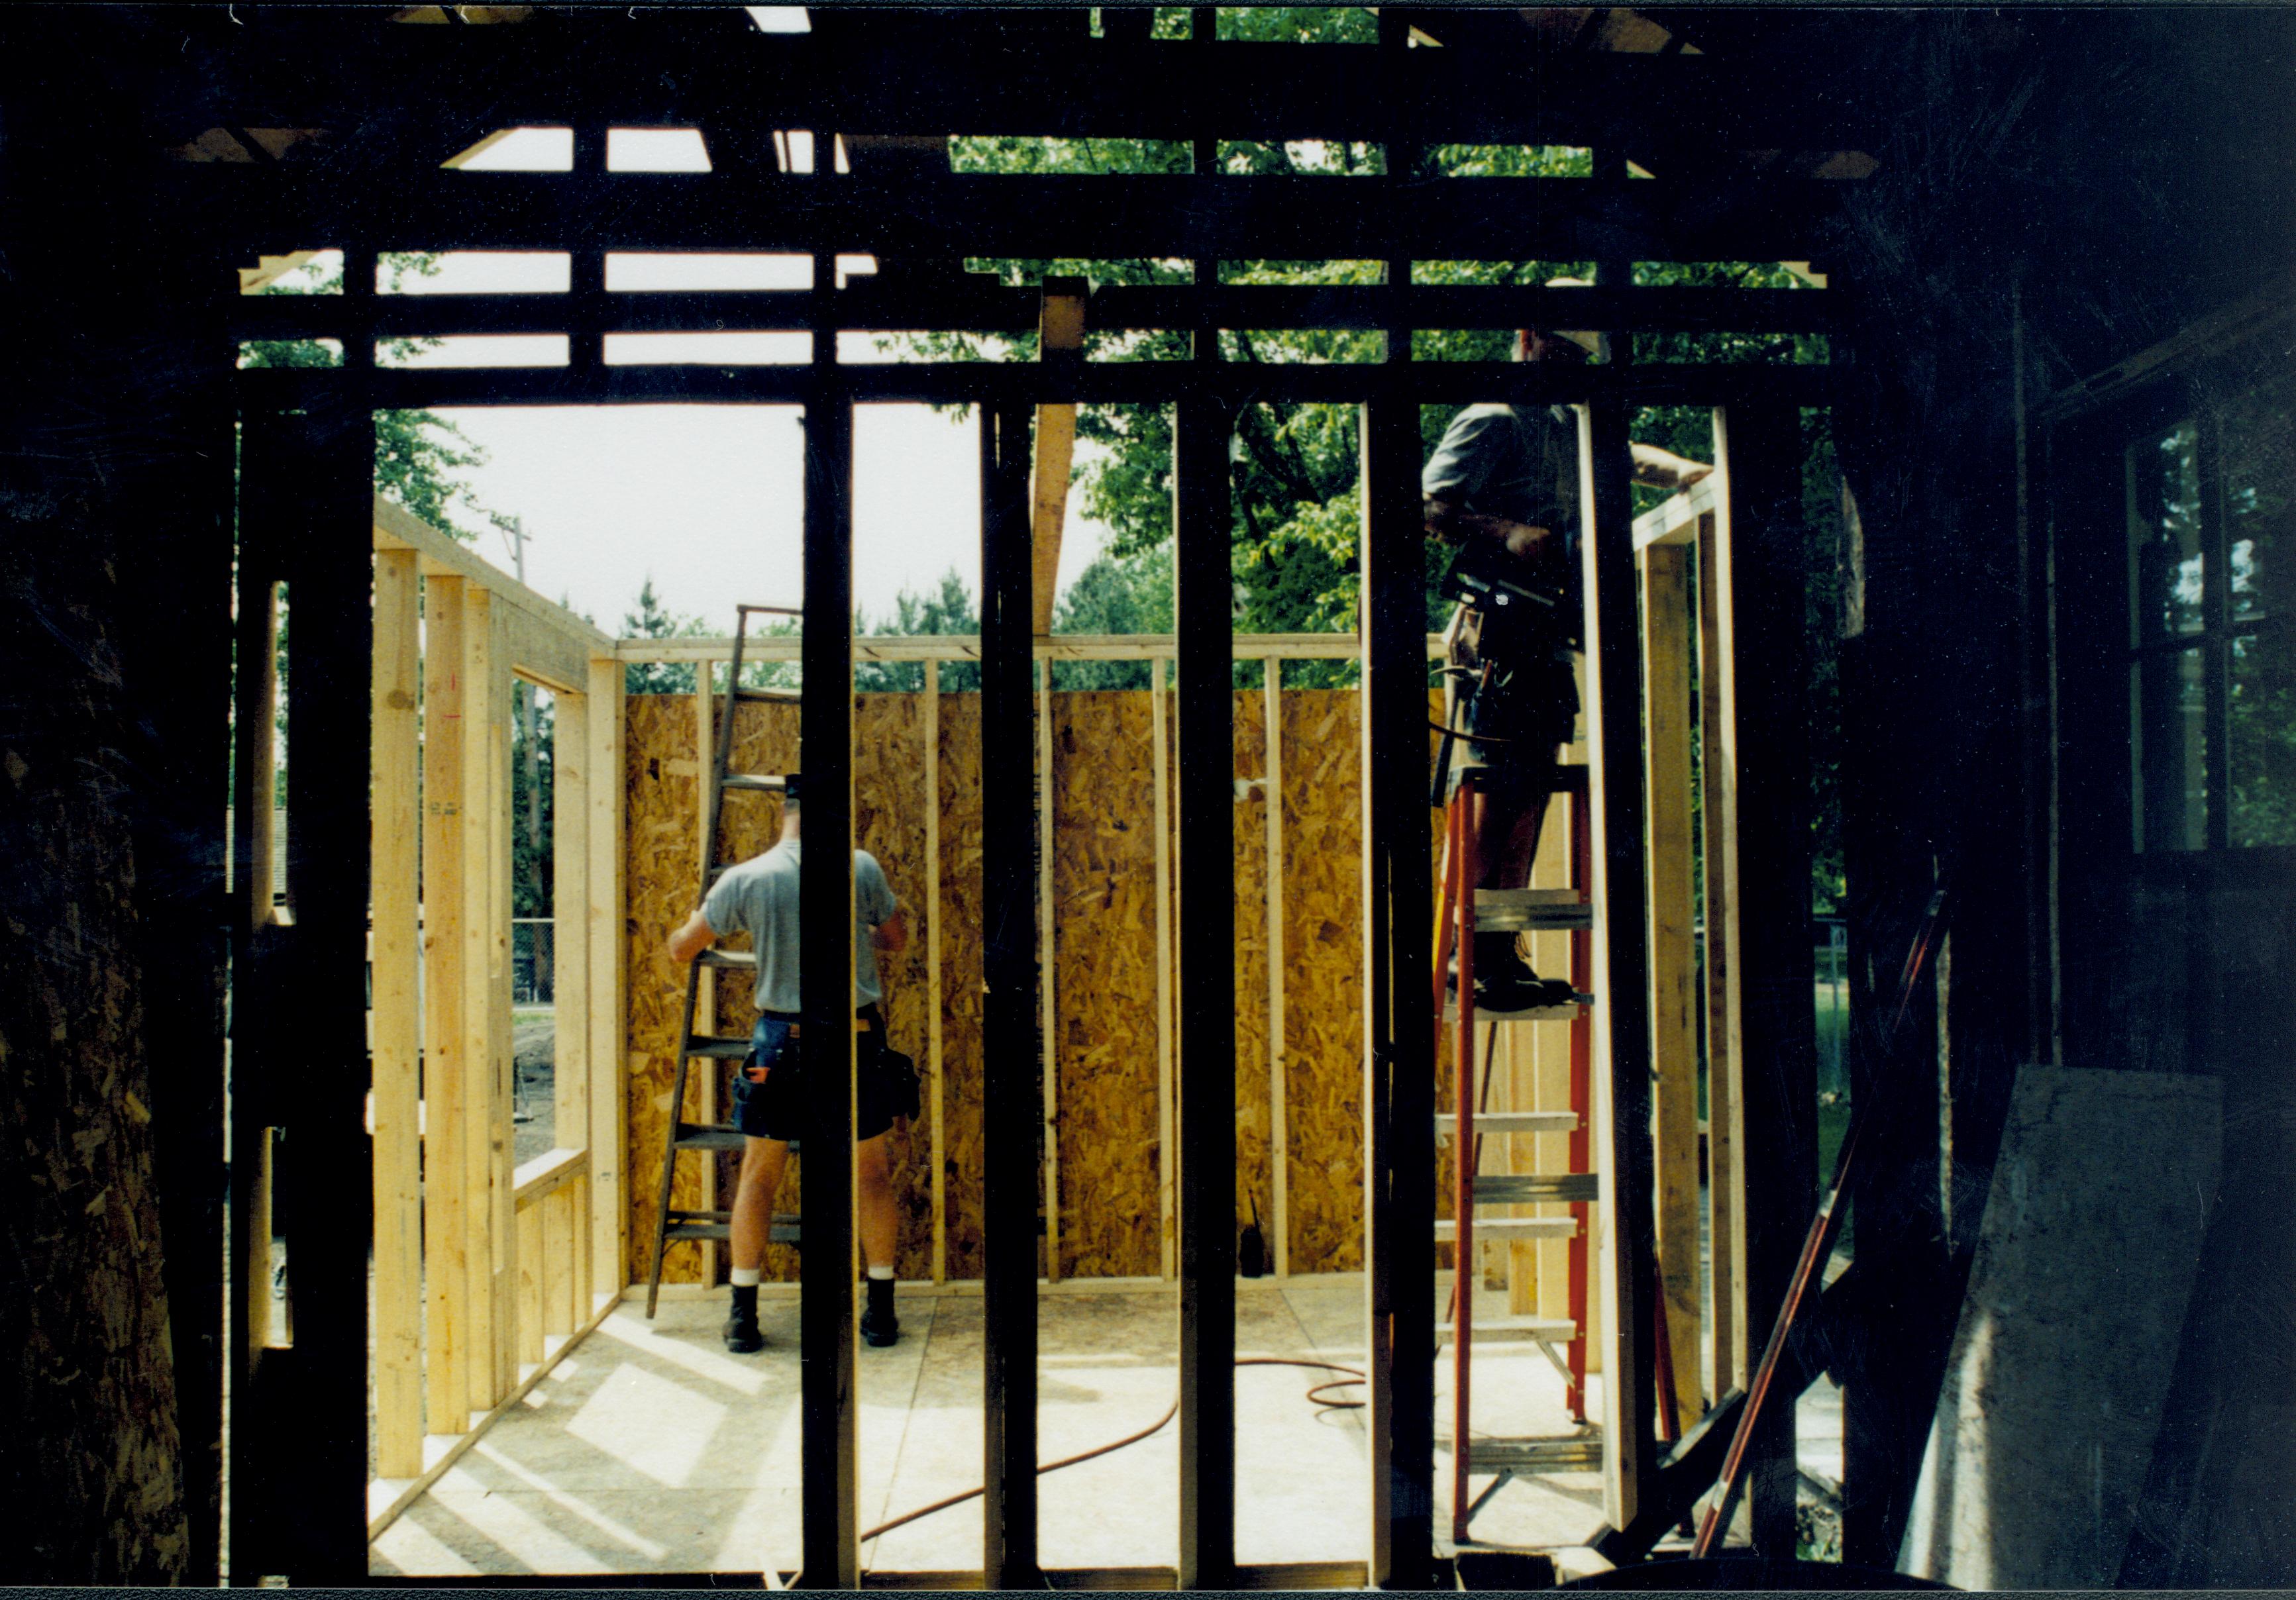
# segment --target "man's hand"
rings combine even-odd
[[[671,959],[678,963],[690,963],[715,943],[717,935],[710,927],[702,910],[697,908],[685,923],[670,936],[666,948]]]
[[[876,926],[872,931],[872,943],[877,951],[889,954],[897,954],[906,948],[908,936],[905,918],[906,908],[898,907],[893,914],[884,922]]]

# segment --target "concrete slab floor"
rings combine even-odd
[[[635,1302],[620,1308],[372,1545],[371,1571],[396,1576],[786,1570],[800,1564],[798,1304],[793,1295],[760,1303],[767,1350],[736,1358],[719,1343],[722,1294],[664,1302],[651,1325]],[[860,1510],[865,1529],[980,1482],[982,1327],[979,1295],[904,1286],[899,1344],[859,1351]],[[1237,1559],[1249,1563],[1363,1559],[1367,1552],[1368,1484],[1361,1412],[1311,1404],[1307,1390],[1338,1373],[1253,1365],[1237,1371]],[[1177,1288],[1128,1284],[1100,1290],[1065,1285],[1039,1297],[1039,1457],[1052,1461],[1147,1427],[1167,1413],[1177,1393]],[[1177,1555],[1177,1429],[1168,1424],[1136,1444],[1045,1477],[1040,1492],[1040,1558],[1052,1568],[1173,1564]],[[1363,1282],[1354,1274],[1239,1283],[1238,1355],[1362,1363]],[[1476,1516],[1477,1542],[1542,1548],[1582,1543],[1602,1521],[1599,1473],[1512,1481]],[[1480,1344],[1474,1363],[1476,1431],[1505,1436],[1570,1434],[1559,1376],[1534,1345]],[[864,1567],[882,1571],[979,1570],[981,1514],[977,1498],[865,1542]],[[1438,1529],[1449,1528],[1448,1449],[1435,1460]],[[1448,1351],[1439,1364],[1439,1434],[1449,1434]]]

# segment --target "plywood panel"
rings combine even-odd
[[[659,1180],[684,1000],[684,973],[665,955],[664,942],[693,907],[700,821],[697,810],[700,777],[692,696],[628,696],[625,704],[626,877],[625,880],[627,1118],[627,1257],[633,1275],[642,1278],[649,1269],[655,1226]],[[689,1242],[670,1248],[662,1274],[666,1282],[697,1281],[700,1255]],[[696,1204],[701,1189],[699,1163],[687,1161],[673,1196],[676,1204]],[[689,1106],[698,1113],[698,1086],[690,1086]]]
[[[1359,695],[1353,690],[1285,690],[1282,702],[1284,843],[1285,1073],[1291,1266],[1295,1274],[1362,1269],[1362,901]]]
[[[1062,1131],[1062,1271],[1083,1277],[1152,1275],[1160,1269],[1154,911],[1156,839],[1150,696],[1135,691],[1076,691],[1054,696],[1055,763],[1060,777],[1054,854],[1059,1013],[1054,1046]],[[1289,1245],[1299,1273],[1361,1268],[1360,836],[1357,695],[1351,690],[1285,690],[1283,698],[1286,1148],[1290,1164]],[[660,946],[691,906],[700,790],[691,697],[632,697],[627,739],[629,1236],[638,1272],[652,1237],[652,1209],[682,981]],[[963,1280],[980,1275],[980,986],[982,965],[978,695],[940,696],[939,736],[943,1067],[942,1169],[947,1276]],[[911,951],[885,963],[892,1038],[913,1055],[925,1055],[923,704],[915,694],[857,697],[857,826],[914,917]],[[1266,796],[1255,788],[1235,806],[1240,1227],[1256,1195],[1264,1228],[1273,1229],[1267,1007]],[[895,1154],[904,1277],[930,1275],[932,1219],[930,1130],[914,1128]],[[735,770],[778,772],[797,763],[793,708],[745,705],[736,729]],[[1235,695],[1235,777],[1263,776],[1266,706],[1258,690]],[[727,845],[739,853],[762,849],[778,832],[778,804],[748,797],[727,802]],[[720,1027],[745,1026],[746,982],[723,982]],[[775,1249],[767,1275],[794,1277],[794,1253]],[[693,1266],[672,1250],[668,1281],[691,1280]]]
[[[1136,691],[1056,692],[1051,698],[1055,771],[1064,780],[1056,806],[1054,857],[1057,939],[1055,1050],[1061,1139],[1061,1231],[1064,1276],[1153,1276],[1159,1272],[1157,982],[1153,913],[1155,871],[1152,739],[1148,698]]]
[[[942,698],[939,756],[942,806],[939,832],[941,878],[944,1087],[944,1172],[946,1186],[947,1273],[953,1279],[979,1278],[982,1270],[981,1101],[982,1078],[981,1040],[983,964],[982,819],[980,776],[980,698],[978,693],[952,693]]]

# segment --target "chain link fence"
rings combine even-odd
[[[516,1006],[546,1006],[554,1004],[554,918],[512,918],[512,999]]]

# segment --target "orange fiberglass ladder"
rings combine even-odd
[[[1589,1209],[1599,1193],[1591,1159],[1592,959],[1591,821],[1587,768],[1559,768],[1556,788],[1570,796],[1569,876],[1565,888],[1465,891],[1478,875],[1468,819],[1479,774],[1468,769],[1448,803],[1433,969],[1439,1024],[1454,1027],[1456,1109],[1436,1118],[1438,1137],[1451,1137],[1456,1155],[1453,1218],[1437,1222],[1437,1239],[1456,1243],[1450,1327],[1454,1382],[1452,1429],[1453,1543],[1466,1543],[1471,1519],[1505,1483],[1519,1473],[1600,1470],[1603,1440],[1586,1424]],[[1562,1373],[1569,1412],[1582,1432],[1561,1438],[1477,1438],[1471,1429],[1471,1361],[1476,1332],[1529,1335]],[[1571,1004],[1478,1016],[1473,999],[1473,935],[1477,932],[1567,931],[1570,935],[1570,982],[1576,997]],[[1474,1323],[1475,1245],[1479,1236],[1511,1241],[1567,1238],[1568,1319],[1513,1316]],[[1554,1021],[1569,1022],[1569,1109],[1493,1111],[1487,1107],[1497,1024]],[[1483,1174],[1479,1170],[1485,1134],[1568,1134],[1567,1169],[1562,1173]],[[1568,1203],[1568,1216],[1476,1215],[1480,1207]],[[1480,1496],[1469,1498],[1470,1474],[1494,1475]],[[1457,952],[1456,995],[1447,997],[1447,967]]]

